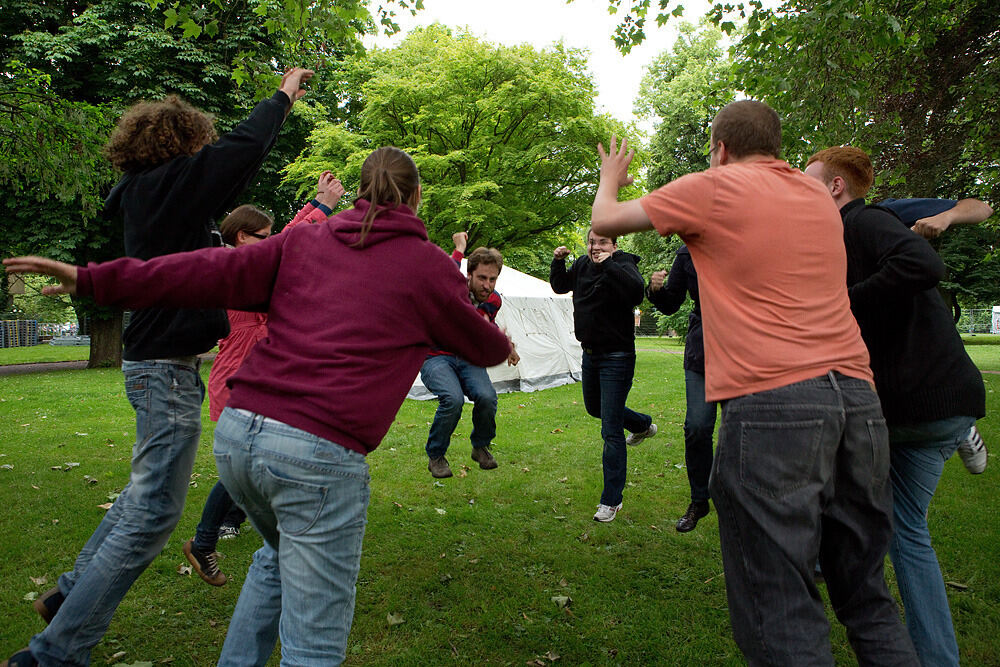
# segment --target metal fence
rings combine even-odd
[[[980,333],[991,333],[992,327],[992,308],[983,308],[979,309],[963,309],[961,316],[957,324],[958,332],[967,334]]]

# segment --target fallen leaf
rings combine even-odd
[[[470,505],[474,505],[475,503],[475,499],[473,498],[468,501],[469,506]]]
[[[450,582],[453,578],[451,574],[445,573],[440,578],[441,583],[445,583]]]
[[[69,470],[76,467],[80,466],[80,462],[66,462],[64,465],[63,469],[65,470]]]
[[[213,628],[216,627],[217,627],[218,623],[219,622],[213,619],[208,621],[209,626]]]
[[[558,608],[562,609],[569,606],[573,602],[569,596],[551,596],[551,601],[556,604]]]
[[[11,464],[2,464],[4,465],[0,465],[0,469],[11,470],[15,469],[13,468],[15,467]]]
[[[523,467],[521,471],[525,473],[530,472],[530,468],[526,467]]]
[[[37,592],[32,591],[25,594],[22,599],[25,601],[31,602],[35,600],[39,596]]]
[[[40,488],[39,486],[32,484],[31,487],[36,490],[39,490]]]
[[[106,511],[108,510],[112,507],[113,503],[109,502],[101,504],[100,503],[97,507]]]
[[[551,650],[545,654],[545,658],[552,662],[558,661],[562,657]]]
[[[390,627],[398,625],[405,623],[405,619],[403,618],[401,614],[393,613],[388,613],[387,616],[387,622]]]
[[[655,531],[659,531],[660,529],[655,525],[651,525],[650,528]]]
[[[564,477],[560,479],[559,478],[558,483],[567,483],[568,481],[568,477]]]
[[[90,434],[83,432],[82,432],[75,432],[75,435],[78,436],[86,436]]]
[[[583,534],[578,537],[578,540],[582,542],[587,542],[589,539],[589,533],[585,532]]]
[[[447,514],[446,510],[442,508],[435,508],[437,513],[440,515],[444,515]]]
[[[192,574],[192,567],[187,564],[182,564],[177,566],[177,570],[176,570],[179,575],[186,576]]]
[[[93,485],[98,484],[98,480],[88,475],[85,475],[83,479],[86,482],[90,485]]]
[[[110,662],[114,660],[117,660],[125,656],[128,653],[125,651],[118,651],[109,657],[108,661]]]
[[[470,559],[468,562],[471,564],[477,564],[479,561],[478,557],[473,559]]]
[[[559,585],[562,587],[568,587],[568,581],[564,578],[560,580]]]
[[[32,582],[37,586],[41,586],[47,584],[47,576],[43,576],[41,577],[29,577]]]
[[[559,428],[555,428],[551,431],[550,432],[554,434],[561,433],[563,432],[563,429]]]
[[[401,509],[403,508],[403,505],[397,502],[393,501],[392,504]]]
[[[969,586],[958,582],[951,581],[947,581],[944,583],[948,586],[958,590],[968,590]]]
[[[461,469],[458,474],[458,478],[463,478],[467,477],[467,472],[465,469]]]
[[[438,481],[435,481],[433,485],[435,487],[443,487],[445,486],[442,482]]]

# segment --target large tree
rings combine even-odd
[[[321,170],[330,168],[355,185],[361,162],[374,147],[393,144],[412,154],[420,169],[424,191],[420,213],[433,240],[446,246],[455,231],[468,230],[471,246],[488,245],[500,248],[511,263],[536,274],[547,270],[546,252],[588,223],[597,176],[596,144],[621,127],[614,120],[594,114],[594,85],[587,71],[584,53],[559,46],[540,51],[528,46],[497,46],[437,24],[410,34],[397,48],[374,52],[349,65],[354,72],[353,97],[362,110],[348,125],[321,125],[311,137],[309,149],[289,169],[289,179],[307,189]]]

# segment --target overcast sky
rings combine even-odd
[[[590,51],[590,66],[598,91],[598,111],[605,111],[623,121],[633,120],[632,107],[646,66],[661,52],[669,48],[676,38],[676,19],[661,28],[655,27],[655,16],[647,20],[647,40],[625,57],[614,46],[612,36],[619,19],[608,13],[608,0],[576,0],[568,4],[563,0],[424,0],[424,9],[414,17],[407,15],[400,17],[401,35],[376,40],[379,46],[388,47],[396,45],[405,33],[415,27],[437,22],[452,27],[467,27],[471,33],[487,41],[507,45],[528,43],[538,48],[548,47],[561,39],[568,47],[585,48]],[[708,0],[686,0],[684,19],[695,24],[708,8]]]

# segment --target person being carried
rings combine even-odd
[[[268,336],[257,344],[230,380],[231,395],[216,427],[214,452],[221,480],[266,542],[254,556],[233,615],[218,664],[224,667],[267,664],[280,637],[282,664],[337,665],[343,661],[353,613],[370,490],[366,455],[380,445],[431,346],[446,348],[479,366],[497,365],[511,354],[507,335],[483,318],[468,300],[468,286],[447,255],[428,240],[423,222],[415,215],[420,199],[419,173],[410,155],[388,146],[371,153],[361,167],[359,195],[353,207],[322,223],[301,225],[263,241],[236,249],[210,249],[141,261],[131,258],[80,268],[40,258],[4,259],[8,272],[33,272],[57,276],[61,282],[46,292],[92,295],[98,303],[130,307],[223,307],[268,312]]]
[[[72,570],[59,576],[58,585],[37,598],[33,607],[49,625],[8,661],[11,666],[26,667],[37,664],[87,665],[91,650],[105,633],[114,613],[132,584],[162,550],[182,513],[201,431],[201,408],[204,392],[197,355],[210,350],[230,332],[226,314],[221,308],[190,304],[175,306],[147,303],[136,309],[124,334],[123,371],[127,398],[136,412],[136,443],[133,449],[129,481],[77,557]],[[252,179],[274,143],[291,106],[306,92],[301,86],[314,74],[311,70],[296,68],[285,73],[278,92],[256,106],[248,118],[218,140],[211,117],[172,95],[161,101],[137,103],[121,117],[104,150],[107,156],[124,174],[105,201],[104,216],[123,218],[125,255],[139,260],[215,246],[215,220],[221,217]]]
[[[781,122],[774,110],[759,101],[743,100],[727,104],[712,120],[708,170],[686,175],[638,199],[618,202],[619,189],[632,182],[627,172],[634,154],[612,137],[608,152],[600,144],[601,171],[591,219],[596,233],[614,235],[654,229],[662,235],[680,234],[697,268],[704,320],[706,401],[722,401],[722,419],[709,487],[718,518],[729,613],[735,641],[751,664],[833,665],[827,616],[813,577],[816,561],[821,562],[831,603],[861,664],[888,666],[919,664],[884,578],[884,560],[890,542],[892,498],[888,478],[888,437],[865,346],[851,311],[845,280],[847,265],[843,227],[835,205],[822,185],[780,159]]]
[[[927,512],[945,463],[967,437],[977,418],[985,416],[985,388],[981,373],[969,357],[936,285],[946,275],[943,262],[926,240],[908,230],[892,213],[878,206],[866,206],[864,199],[874,182],[874,169],[866,152],[846,145],[822,150],[810,157],[804,172],[826,186],[842,215],[847,256],[847,283],[852,309],[871,356],[875,383],[889,430],[891,483],[893,502],[893,535],[889,551],[903,603],[907,629],[923,666],[958,666],[959,654],[943,579],[928,531]]]
[[[717,415],[717,403],[705,400],[705,360],[700,299],[696,271],[689,251],[684,244],[676,250],[676,256],[668,276],[666,271],[657,271],[652,274],[646,292],[648,299],[664,315],[676,314],[689,294],[693,302],[693,308],[689,314],[683,366],[685,374],[686,406],[684,426],[685,448],[685,462],[691,495],[687,510],[676,522],[677,532],[688,532],[694,530],[699,520],[710,513],[709,480],[713,458],[713,439]]]
[[[552,290],[558,294],[573,293],[575,335],[582,345],[582,392],[587,413],[601,420],[603,487],[594,521],[611,522],[622,507],[627,467],[627,445],[636,445],[658,432],[651,416],[631,410],[626,404],[635,370],[634,309],[643,299],[643,281],[637,267],[640,257],[618,249],[616,236],[603,236],[591,229],[587,233],[587,255],[579,258],[567,269],[568,248],[561,246],[554,249],[549,280]],[[623,433],[631,431],[627,439]]]
[[[214,586],[223,586],[227,581],[226,575],[219,570],[216,554],[217,540],[239,535],[239,527],[246,515],[233,501],[221,482],[217,482],[208,496],[194,537],[182,546],[185,556],[201,579]],[[228,380],[239,367],[256,344],[267,336],[266,313],[229,310],[230,334],[218,343],[219,351],[212,365],[208,385],[210,420],[217,422],[229,398]],[[224,244],[238,248],[267,239],[271,234],[273,223],[271,216],[251,205],[238,206],[219,225]],[[342,184],[328,170],[319,177],[316,197],[302,208],[291,222],[284,227],[285,232],[302,223],[323,222],[336,206],[344,192]]]
[[[489,448],[496,434],[497,395],[486,369],[471,363],[449,351],[436,349],[429,353],[420,370],[420,378],[425,387],[438,398],[439,402],[429,432],[425,448],[428,458],[428,469],[434,478],[447,478],[453,475],[446,457],[451,437],[460,421],[465,395],[473,402],[471,439],[472,457],[484,471],[499,467]],[[495,248],[479,247],[467,257],[467,279],[469,300],[484,317],[493,324],[502,304],[502,296],[495,290],[496,282],[503,265],[502,256]],[[468,233],[463,231],[452,235],[455,248],[451,258],[460,266],[468,241]],[[512,350],[507,359],[508,365],[516,365],[520,360],[512,342]]]

